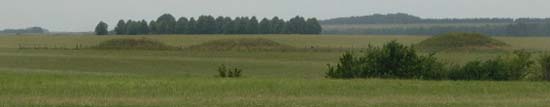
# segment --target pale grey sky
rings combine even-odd
[[[44,27],[53,31],[92,31],[95,25],[102,20],[108,23],[111,30],[118,19],[141,19],[152,20],[164,13],[171,13],[177,17],[183,16],[190,17],[194,17],[205,14],[219,16],[252,16],[267,17],[278,16],[286,18],[298,15],[323,19],[346,16],[356,16],[367,15],[377,13],[393,13],[400,12],[407,13],[427,18],[453,18],[458,17],[462,18],[485,17],[550,17],[550,0],[0,0],[0,29],[11,28],[21,28],[33,26],[39,26]]]

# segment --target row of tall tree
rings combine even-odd
[[[201,16],[196,19],[192,17],[190,18],[182,17],[177,19],[170,14],[164,14],[156,20],[151,21],[148,23],[144,20],[139,21],[127,20],[120,20],[117,24],[113,31],[116,35],[132,35],[155,34],[319,34],[322,32],[322,28],[319,22],[316,18],[306,18],[299,16],[297,16],[287,21],[277,17],[274,17],[270,19],[266,18],[259,20],[255,17],[238,17],[234,18],[226,17],[215,17],[208,15]],[[101,23],[97,27],[104,28],[99,26]]]
[[[146,34],[150,34],[150,28],[146,20],[138,21],[129,20],[127,21],[119,21],[117,25],[114,30],[115,34],[120,35],[137,35]]]

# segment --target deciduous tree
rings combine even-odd
[[[126,24],[124,20],[119,20],[117,24],[117,25],[114,30],[117,35],[123,35],[127,34],[126,28]]]
[[[170,14],[165,14],[161,16],[157,19],[156,23],[157,29],[159,34],[173,34],[175,33],[175,29],[176,21],[174,17]]]
[[[108,35],[108,24],[107,24],[102,21],[98,23],[95,29],[96,36],[97,35]]]

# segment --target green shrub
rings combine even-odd
[[[541,64],[542,69],[543,79],[547,81],[550,81],[550,54],[546,54],[542,55],[542,56],[539,61],[540,66]]]
[[[227,77],[227,71],[228,73],[226,66],[224,65],[220,65],[222,66],[218,67],[218,72],[220,77]]]
[[[528,75],[532,75],[535,67],[535,61],[532,60],[532,54],[525,51],[516,51],[512,54],[498,57],[494,59],[483,61],[472,61],[462,66],[451,66],[448,68],[437,60],[432,54],[425,56],[418,55],[414,48],[408,47],[393,41],[386,44],[381,48],[377,47],[369,47],[365,53],[358,53],[348,52],[342,55],[337,65],[335,66],[328,65],[329,71],[325,73],[327,78],[341,78],[345,79],[350,78],[386,78],[409,79],[419,79],[440,80],[444,79],[461,80],[495,80],[499,81],[510,80],[518,80],[527,79]],[[544,76],[550,80],[550,55],[546,55],[539,61],[546,71],[544,72]]]
[[[241,77],[241,74],[243,70],[239,68],[235,67],[236,68],[229,68],[224,65],[222,65],[219,67],[218,68],[219,77],[226,78],[236,78]]]
[[[517,80],[524,79],[527,74],[530,73],[530,67],[534,66],[534,61],[531,60],[531,54],[525,51],[517,51],[513,53],[515,54],[505,57],[501,56],[495,59],[484,61],[473,61],[468,63],[461,67],[456,66],[450,69],[449,78],[455,80],[497,80],[501,81],[506,80]]]
[[[445,79],[446,75],[443,71],[443,64],[439,63],[433,54],[426,56],[418,55],[415,49],[411,47],[403,45],[395,41],[391,41],[383,46],[382,48],[376,47],[369,47],[363,55],[356,55],[350,52],[346,53],[340,58],[340,62],[335,66],[328,65],[329,70],[326,74],[326,77],[331,78],[388,78],[411,79]]]

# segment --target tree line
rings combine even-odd
[[[377,28],[355,29],[327,29],[323,32],[326,34],[364,34],[387,35],[433,35],[450,32],[464,32],[479,33],[487,35],[498,36],[550,36],[550,23],[529,23],[519,22],[521,23],[516,23],[501,25],[496,25],[474,26],[444,26],[422,27],[415,27],[383,28]]]
[[[203,15],[196,18],[190,17],[192,18],[182,17],[177,19],[170,14],[163,14],[156,20],[148,22],[144,20],[139,21],[129,20],[120,20],[112,32],[113,34],[122,35],[133,35],[156,34],[319,34],[322,32],[322,28],[319,22],[316,18],[306,18],[298,16],[286,21],[278,17],[274,17],[270,19],[266,18],[259,20],[255,17],[238,17],[234,18],[218,16],[220,17],[215,17],[208,15]],[[96,35],[105,35],[110,33],[106,32],[109,27],[104,22],[100,22],[96,28]]]
[[[446,18],[442,19],[428,18],[423,18],[404,13],[397,13],[393,14],[376,14],[365,16],[359,16],[347,17],[337,18],[321,21],[321,24],[328,24],[326,25],[335,24],[433,24],[454,23],[545,23],[550,22],[550,18],[516,18],[518,19],[510,18]]]

